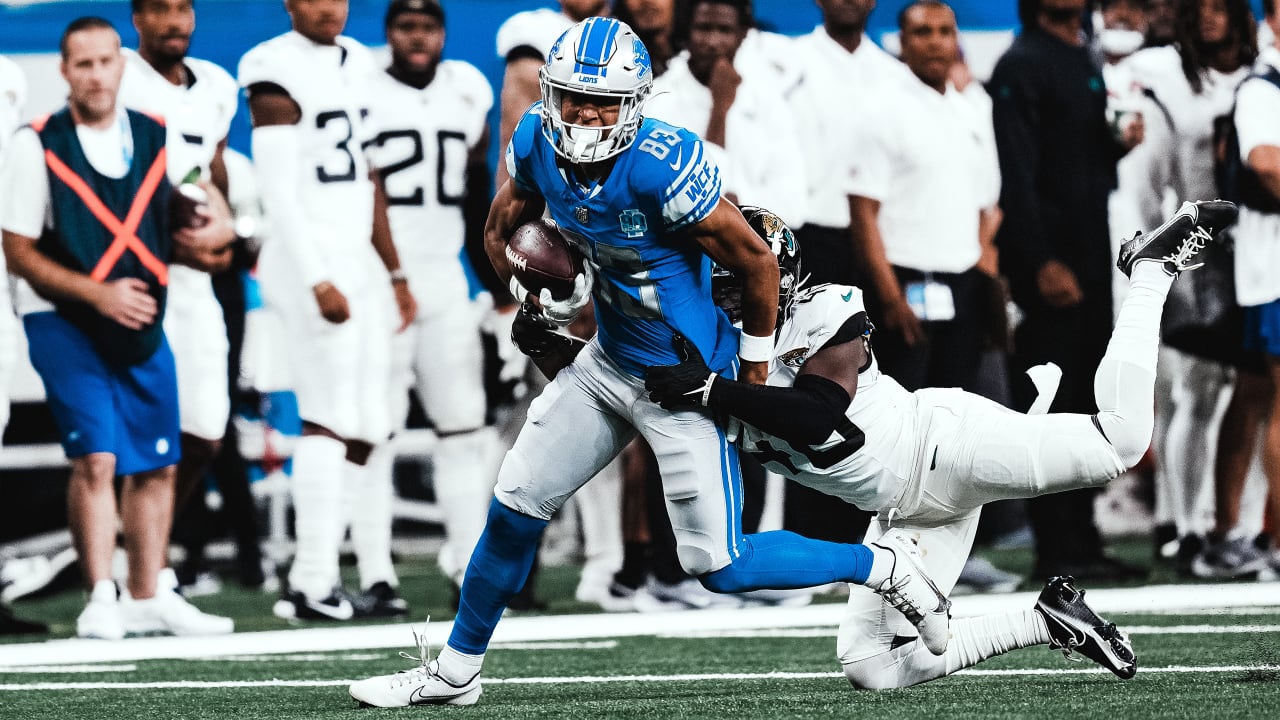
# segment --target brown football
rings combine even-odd
[[[536,297],[544,287],[550,290],[552,297],[560,300],[567,299],[572,293],[576,276],[583,272],[583,257],[563,236],[554,224],[544,219],[539,219],[525,224],[517,228],[508,240],[505,253],[513,274],[523,287]]]

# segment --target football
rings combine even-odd
[[[554,224],[544,219],[539,219],[519,226],[508,240],[505,253],[513,274],[523,287],[535,296],[539,295],[542,289],[549,289],[553,298],[560,300],[569,298],[573,291],[575,278],[583,271],[583,257],[563,236]]]

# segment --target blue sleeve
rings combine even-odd
[[[637,166],[640,170],[637,181],[642,191],[653,196],[658,203],[666,232],[678,231],[700,222],[708,216],[718,203],[721,196],[721,181],[719,168],[706,152],[703,142],[692,132],[647,118],[641,128],[636,142],[642,157]]]
[[[505,160],[509,175],[519,188],[526,191],[540,194],[534,175],[533,153],[536,146],[536,141],[541,133],[541,102],[533,104],[521,119],[507,147]]]

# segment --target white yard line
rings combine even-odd
[[[133,672],[138,668],[136,664],[101,665],[91,664],[71,664],[67,665],[37,665],[18,667],[0,667],[0,674],[23,674],[90,673]]]
[[[356,649],[401,649],[413,647],[413,630],[423,631],[422,625],[397,624],[376,626],[347,626],[246,633],[204,638],[133,638],[118,642],[75,639],[0,645],[0,667],[73,663],[90,656],[103,663],[172,658],[198,659],[232,655],[341,652]],[[832,603],[798,608],[758,608],[629,614],[598,614],[507,618],[496,628],[494,644],[584,640],[659,635],[689,637],[699,633],[784,628],[832,628],[843,619],[844,605]],[[1101,613],[1146,612],[1179,609],[1189,613],[1270,606],[1280,614],[1280,582],[1239,584],[1164,586],[1090,590],[1087,596],[1091,606]],[[1037,592],[963,596],[954,599],[953,613],[957,617],[1021,611],[1034,605]],[[432,647],[442,647],[453,624],[437,622],[426,627],[425,634]]]
[[[711,673],[691,674],[507,678],[483,679],[485,685],[543,685],[673,682],[833,679],[844,679],[841,672],[772,672],[768,673]],[[276,688],[344,687],[355,680],[338,680],[187,681],[135,682],[43,682],[24,684],[0,684],[0,691],[16,691],[182,689]],[[1140,674],[1157,674],[1172,673],[1183,674],[1261,671],[1280,672],[1280,665],[1229,665],[1225,666],[1174,666],[1140,669]],[[957,674],[977,676],[1034,676],[1106,674],[1106,670],[1096,667],[1087,668],[982,670],[978,669],[964,670]]]

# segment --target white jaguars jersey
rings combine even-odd
[[[890,377],[881,373],[873,356],[870,365],[860,373],[857,392],[846,414],[847,421],[822,444],[798,449],[751,426],[743,425],[741,447],[776,472],[827,494],[833,495],[864,509],[873,510],[891,506],[906,486],[916,461],[916,398]],[[802,364],[825,346],[849,319],[865,311],[862,291],[852,286],[825,284],[802,290],[796,301],[794,311],[784,324],[775,345],[775,358],[769,379],[769,386],[791,387]]]
[[[20,126],[27,93],[27,83],[24,72],[17,64],[5,57],[0,56],[0,164],[4,163],[5,153],[14,133]],[[7,335],[5,323],[11,317],[8,278],[4,255],[0,252],[0,314],[0,343],[10,344],[10,339]],[[0,365],[3,365],[3,351],[0,349]],[[8,403],[5,398],[0,397],[0,403]],[[6,192],[6,188],[0,187],[0,193]],[[0,431],[4,425],[0,423]]]
[[[499,27],[496,38],[496,47],[498,56],[505,59],[514,49],[525,46],[533,48],[545,57],[561,34],[574,25],[574,21],[562,13],[554,10],[544,8],[517,13],[509,18]]]
[[[463,247],[465,226],[463,214],[468,156],[485,131],[487,115],[494,102],[492,89],[480,71],[466,62],[446,60],[440,63],[432,83],[422,90],[401,83],[385,72],[377,73],[370,114],[379,131],[369,154],[385,185],[390,225],[401,264],[409,276],[421,310],[430,311],[436,297],[443,303],[466,293],[466,282],[459,260]]]
[[[166,147],[169,179],[176,185],[194,168],[200,168],[202,176],[208,178],[208,169],[219,143],[226,138],[237,106],[238,88],[230,74],[214,63],[193,58],[183,60],[190,79],[186,85],[173,85],[132,49],[123,49],[126,64],[118,98],[125,107],[163,118],[167,130]]]
[[[209,178],[209,168],[220,142],[226,138],[238,102],[238,88],[230,74],[212,62],[186,57],[184,64],[189,74],[187,85],[174,85],[133,50],[124,49],[125,67],[118,98],[125,107],[164,119],[166,131],[167,175],[176,186],[190,171],[198,168],[202,178]],[[220,309],[213,294],[208,275],[192,268],[175,265],[170,274],[170,302],[165,315],[176,323],[190,322],[196,316],[220,321]]]
[[[352,38],[338,37],[335,45],[319,45],[292,31],[259,44],[241,58],[237,81],[245,89],[262,82],[282,87],[302,110],[298,126],[300,160],[296,185],[306,227],[302,234],[326,249],[324,254],[335,263],[334,274],[365,274],[369,255],[373,253],[370,240],[373,212],[373,187],[368,177],[369,167],[363,150],[377,133],[369,119],[371,85],[379,71],[369,50]],[[358,270],[347,258],[359,264]]]

